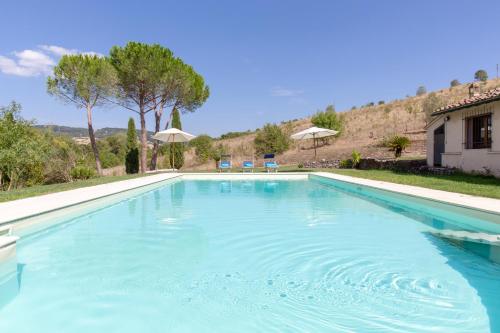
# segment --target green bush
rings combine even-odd
[[[406,148],[410,146],[411,142],[409,138],[402,136],[395,135],[388,140],[387,139],[386,145],[389,149],[395,152],[395,157],[398,158],[402,155],[402,153]]]
[[[455,79],[451,81],[450,84],[450,88],[452,88],[460,85],[460,82],[456,79]]]
[[[344,159],[346,160],[341,160],[339,164],[339,168],[352,168],[353,164],[352,160],[350,159]]]
[[[132,148],[126,153],[125,160],[126,173],[129,174],[133,174],[138,173],[139,169],[139,152],[138,148]]]
[[[289,148],[291,141],[289,134],[284,131],[280,126],[273,124],[266,124],[263,128],[258,131],[256,136],[254,140],[254,144],[256,153],[262,155],[262,154],[271,153],[280,154],[284,152]]]
[[[351,156],[352,166],[353,168],[357,168],[361,160],[361,153],[355,150],[353,150]]]
[[[343,128],[343,117],[335,112],[333,105],[330,105],[326,107],[325,111],[320,111],[315,114],[311,119],[312,124],[316,126],[321,128],[325,128],[335,130],[341,132]]]
[[[252,133],[252,131],[248,130],[246,131],[241,131],[229,132],[221,135],[220,138],[221,139],[228,139],[240,137]]]
[[[71,177],[75,180],[83,180],[92,178],[96,176],[96,173],[94,169],[86,166],[77,166],[71,170]]]
[[[195,138],[189,142],[189,146],[194,147],[195,149],[195,154],[197,158],[201,163],[205,163],[208,159],[210,159],[212,155],[213,145],[213,140],[210,136],[206,135],[200,135]]]

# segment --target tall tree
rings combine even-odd
[[[476,71],[474,77],[475,80],[478,81],[484,82],[488,80],[488,75],[486,71],[482,69]]]
[[[141,130],[140,140],[141,144],[140,155],[140,172],[145,174],[147,166],[147,139],[146,114],[157,107],[157,102],[162,91],[160,88],[164,84],[165,76],[169,69],[173,55],[169,49],[157,44],[147,44],[135,42],[129,42],[124,47],[114,46],[110,51],[110,61],[117,71],[118,81],[118,99],[123,107],[139,114]]]
[[[181,60],[176,59],[167,74],[163,87],[162,102],[155,113],[155,119],[156,123],[155,130],[157,133],[160,129],[160,125],[165,106],[171,106],[171,111],[165,127],[167,130],[175,112],[183,112],[181,113],[193,112],[202,105],[209,98],[209,88],[205,83],[203,77],[199,74],[190,66],[185,64]],[[156,169],[159,142],[155,142],[153,148],[151,163],[151,170]]]
[[[172,168],[179,169],[183,166],[184,162],[184,143],[169,143],[169,161]],[[182,127],[180,118],[180,114],[178,110],[174,109],[173,113],[172,122],[172,127],[177,129],[182,130]]]
[[[102,168],[93,128],[92,114],[94,107],[104,104],[107,100],[106,96],[110,95],[116,81],[116,74],[114,69],[106,59],[93,55],[66,55],[61,58],[58,65],[54,67],[53,76],[47,79],[47,87],[49,94],[59,97],[79,108],[86,110],[87,116],[88,131],[98,174],[102,175]]]
[[[159,91],[155,94],[157,99],[153,100],[155,120],[155,134],[159,132],[161,128],[161,120],[165,107],[172,104],[175,99],[175,93],[178,88],[177,87],[183,83],[183,73],[185,65],[179,58],[174,58],[167,64],[168,68],[163,77],[161,83],[158,87]],[[155,140],[153,144],[152,154],[150,166],[150,170],[155,170],[157,165],[157,159],[159,151],[159,141]]]
[[[139,154],[137,144],[137,136],[135,124],[134,119],[130,118],[128,122],[127,136],[126,149],[125,163],[126,169],[126,173],[129,174],[137,173],[139,170]]]

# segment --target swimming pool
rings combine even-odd
[[[435,208],[426,208],[410,200],[395,198],[347,184],[324,181],[313,178],[306,180],[182,180],[169,183],[67,219],[51,227],[24,236],[17,246],[16,274],[0,284],[0,332],[500,332],[500,266],[462,247],[436,236],[435,230],[475,230],[473,218]],[[479,231],[488,232],[489,223],[480,224]]]

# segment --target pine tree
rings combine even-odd
[[[130,118],[128,122],[127,138],[126,151],[125,163],[126,169],[126,173],[129,174],[138,173],[139,169],[139,152],[137,144],[137,136],[134,119]]]
[[[184,163],[184,143],[169,143],[169,160],[171,167],[174,159],[175,166],[172,166],[176,169],[180,169]],[[180,118],[180,114],[178,109],[174,109],[172,116],[172,128],[176,128],[182,131],[182,127]],[[175,153],[175,159],[173,158]]]

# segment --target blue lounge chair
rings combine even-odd
[[[279,167],[279,166],[275,160],[275,154],[265,154],[264,157],[264,167],[268,173],[272,171],[277,172]]]
[[[252,172],[253,172],[254,165],[253,161],[250,161],[246,160],[248,161],[243,161],[242,168],[243,168],[243,172],[247,171]]]
[[[219,172],[221,172],[224,170],[230,170],[232,167],[231,155],[222,155],[219,164]]]

